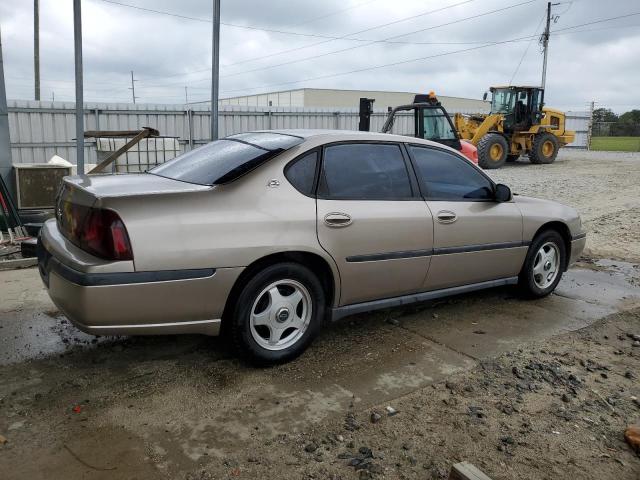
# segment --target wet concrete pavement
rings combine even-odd
[[[221,339],[199,336],[95,338],[77,331],[51,304],[35,269],[0,272],[0,365],[0,395],[34,396],[41,390],[62,408],[77,395],[85,396],[95,416],[92,421],[100,430],[70,429],[44,450],[48,465],[73,478],[78,465],[60,460],[77,454],[104,465],[157,457],[156,467],[171,475],[192,468],[205,458],[224,456],[258,434],[269,440],[282,433],[300,431],[307,425],[343,413],[352,405],[361,410],[371,405],[392,404],[395,399],[490,358],[563,332],[580,329],[611,313],[640,305],[640,272],[637,266],[620,262],[602,261],[568,271],[554,295],[538,301],[522,301],[508,288],[479,292],[418,306],[360,315],[327,328],[305,355],[290,364],[266,370],[252,369],[236,359]],[[12,437],[28,436],[35,427],[45,437],[57,428],[55,421],[45,425],[33,418],[18,426],[19,412],[12,418],[0,419],[0,432],[11,430]],[[93,446],[100,431],[115,445],[96,456]],[[25,466],[23,472],[36,479],[44,472]],[[138,466],[139,479],[152,476],[144,467]]]

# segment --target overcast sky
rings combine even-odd
[[[222,22],[221,39],[221,97],[306,87],[406,91],[435,91],[444,95],[479,98],[489,85],[509,83],[515,71],[514,84],[540,84],[542,57],[537,37],[542,31],[546,1],[528,0],[221,0]],[[82,0],[85,101],[130,102],[130,70],[135,71],[137,102],[184,103],[186,85],[190,101],[206,100],[209,94],[211,55],[211,0],[117,0],[122,3],[196,18],[188,19],[135,9],[100,0]],[[584,110],[592,99],[619,112],[640,107],[640,0],[573,0],[553,7],[554,18],[550,43],[546,104],[563,109]],[[74,100],[72,0],[40,0],[42,99]],[[0,0],[0,22],[7,89],[9,99],[33,99],[33,2],[29,0]],[[625,18],[573,28],[567,28],[619,16]],[[307,36],[260,30],[301,33]]]

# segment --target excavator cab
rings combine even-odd
[[[533,125],[539,125],[543,116],[542,112],[544,96],[544,89],[537,87],[505,86],[507,87],[491,87],[492,98],[490,114],[497,114],[502,116],[504,132],[509,133],[529,130]]]

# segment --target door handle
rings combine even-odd
[[[345,227],[349,225],[353,222],[351,217],[348,214],[339,212],[332,212],[324,215],[324,222],[327,226],[332,227]]]
[[[446,210],[442,210],[444,211],[439,211],[437,214],[437,219],[439,223],[448,224],[455,222],[457,220],[457,216],[454,212]]]

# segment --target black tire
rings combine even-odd
[[[306,267],[297,263],[281,263],[267,267],[256,274],[247,282],[237,299],[230,325],[230,333],[237,348],[242,356],[255,365],[266,366],[287,362],[297,357],[305,350],[320,331],[325,315],[325,303],[326,295],[321,283],[314,273]],[[289,280],[300,283],[305,288],[310,297],[311,309],[310,318],[305,331],[296,339],[294,343],[280,350],[270,350],[259,344],[252,332],[250,317],[255,303],[264,298],[263,290],[276,282]],[[270,335],[270,328],[264,326],[266,335]],[[283,339],[287,339],[286,330],[282,334]],[[256,333],[260,338],[259,332]]]
[[[530,246],[522,269],[519,276],[519,281],[518,285],[523,295],[529,298],[541,298],[550,294],[557,286],[561,279],[566,263],[566,248],[565,243],[561,235],[555,230],[545,230],[537,235],[532,242]],[[539,253],[543,247],[550,244],[555,245],[556,250],[559,255],[557,262],[557,272],[552,282],[547,285],[540,285],[541,279],[536,277],[535,268],[538,261],[543,260],[538,258]],[[543,274],[551,271],[543,268]]]
[[[513,163],[517,161],[519,159],[520,155],[521,154],[509,154],[511,155],[507,155],[506,162],[509,163]]]
[[[550,164],[554,162],[557,156],[559,148],[559,142],[556,136],[550,133],[546,132],[535,136],[532,145],[532,149],[529,153],[529,159],[532,164]]]
[[[488,133],[481,138],[477,145],[479,164],[483,169],[496,169],[502,167],[506,161],[509,148],[507,141],[502,135],[495,133]]]

